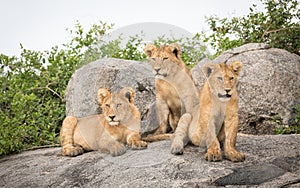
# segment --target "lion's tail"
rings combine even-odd
[[[165,133],[167,134],[148,135],[147,137],[142,138],[143,141],[150,142],[159,141],[166,140],[170,140],[173,136],[173,134]]]

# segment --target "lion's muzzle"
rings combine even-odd
[[[120,121],[117,119],[115,115],[110,115],[106,117],[107,120],[109,125],[114,126],[115,126],[119,125]]]

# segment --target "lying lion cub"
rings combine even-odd
[[[208,80],[205,83],[200,94],[200,108],[193,115],[185,114],[180,120],[177,128],[175,132],[171,148],[171,153],[176,154],[182,154],[184,146],[190,141],[196,146],[207,147],[207,152],[205,156],[206,160],[211,161],[218,161],[222,160],[222,155],[220,146],[220,142],[223,142],[225,156],[228,160],[236,162],[244,161],[245,155],[235,149],[238,126],[238,96],[236,86],[238,78],[242,68],[242,63],[237,61],[227,65],[223,63],[219,64],[208,63],[203,66],[203,72]]]
[[[120,155],[126,152],[125,143],[133,149],[142,149],[147,147],[147,143],[141,140],[140,132],[140,114],[138,110],[134,105],[134,99],[135,93],[132,88],[124,88],[118,93],[110,93],[106,88],[100,88],[98,91],[98,101],[101,105],[103,114],[88,116],[89,117],[78,118],[71,116],[66,117],[63,123],[60,133],[60,137],[62,149],[62,156],[76,156],[81,154],[85,151],[99,150],[102,152],[107,152],[114,156]]]

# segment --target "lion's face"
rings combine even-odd
[[[232,95],[236,88],[237,80],[242,68],[242,63],[238,61],[237,61],[235,62],[234,62],[229,65],[223,64],[225,63],[218,64],[208,63],[203,66],[203,71],[207,78],[208,83],[212,93],[213,94],[218,97],[219,100],[225,102],[230,100]]]
[[[145,48],[145,53],[147,56],[152,66],[153,72],[156,78],[162,78],[166,77],[176,69],[178,68],[178,66],[176,62],[181,61],[180,59],[181,53],[181,49],[179,45],[175,44],[171,44],[166,46],[162,46],[158,48],[155,46],[151,44],[147,44]]]
[[[134,96],[135,94],[133,89],[131,88],[126,88],[122,89],[119,93],[111,93],[106,89],[101,87],[98,91],[98,101],[101,105],[103,113],[105,116],[105,118],[109,125],[113,126],[117,126],[121,124],[126,124],[126,123],[129,119],[133,117],[132,110],[132,106],[134,102]]]

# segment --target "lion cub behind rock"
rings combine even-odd
[[[60,133],[60,137],[62,149],[62,156],[76,156],[81,154],[86,151],[100,150],[98,151],[109,153],[113,156],[117,156],[126,152],[126,144],[133,149],[143,149],[147,147],[147,143],[141,140],[140,131],[140,114],[134,103],[134,99],[135,93],[133,89],[128,87],[123,89],[118,93],[110,93],[106,88],[100,88],[98,91],[98,101],[101,105],[103,114],[93,115],[87,117],[79,118],[72,116],[65,117]]]
[[[207,147],[207,152],[205,156],[206,160],[211,161],[218,161],[222,160],[222,156],[220,142],[223,143],[225,156],[229,160],[235,162],[244,161],[246,155],[236,150],[236,140],[238,128],[238,95],[236,86],[242,67],[242,62],[237,61],[227,65],[223,63],[220,64],[206,63],[202,68],[207,80],[202,89],[200,95],[200,107],[192,116],[186,115],[182,117],[174,134],[171,150],[171,153],[176,154],[182,154],[184,147],[190,140],[194,145],[202,147]]]

